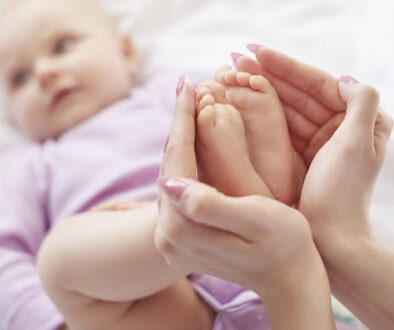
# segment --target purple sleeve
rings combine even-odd
[[[9,330],[54,330],[62,324],[62,317],[44,291],[39,279],[36,263],[36,256],[40,245],[49,227],[46,217],[45,195],[47,191],[48,178],[43,165],[43,159],[37,146],[28,148],[19,148],[8,154],[0,160],[0,329]]]

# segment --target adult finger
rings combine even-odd
[[[196,103],[196,94],[194,89],[190,84],[184,83],[184,78],[181,78],[178,88],[178,96],[175,108],[173,121],[162,163],[161,171],[161,175],[166,176],[179,176],[191,178],[195,178],[196,174],[196,161],[194,145],[195,145],[195,125]]]
[[[253,44],[248,46],[248,49],[255,53],[257,61],[262,65],[262,67],[273,75],[287,82],[293,86],[307,93],[332,110],[341,111],[345,110],[345,105],[339,94],[337,86],[338,82],[336,78],[325,72],[310,65],[303,63],[275,50]]]
[[[280,203],[273,200],[259,196],[252,196],[239,198],[229,197],[222,194],[213,188],[202,183],[190,180],[175,178],[163,178],[159,180],[160,189],[168,196],[171,203],[175,209],[186,217],[194,222],[218,229],[226,231],[239,236],[246,241],[254,241],[262,237],[260,236],[267,231],[266,221],[272,221],[273,216],[271,213]]]
[[[321,125],[338,112],[328,108],[319,102],[313,97],[307,93],[293,86],[288,82],[277,77],[266,70],[258,63],[254,60],[245,56],[243,56],[238,58],[234,64],[238,71],[244,71],[256,75],[263,75],[268,79],[275,89],[282,102],[292,106],[292,108],[314,124]],[[340,111],[345,111],[345,106]]]
[[[196,93],[192,86],[184,83],[184,77],[181,77],[177,89],[177,100],[175,108],[173,122],[161,165],[160,175],[178,175],[183,177],[196,178],[196,159],[194,146],[195,136]],[[156,246],[161,246],[168,244],[164,234],[171,226],[181,228],[186,219],[173,208],[169,205],[168,196],[161,194],[158,195],[159,215],[159,222],[155,232],[155,236],[154,240]]]
[[[307,146],[302,153],[303,158],[308,166],[309,166],[317,153],[326,142],[330,140],[330,139],[336,131],[343,121],[345,117],[345,113],[339,113],[329,120],[326,124],[322,126],[310,140]]]
[[[286,118],[288,124],[288,128],[290,133],[296,136],[304,141],[308,142],[315,134],[318,131],[319,127],[308,120],[298,112],[291,107],[286,104],[283,104],[283,108]]]

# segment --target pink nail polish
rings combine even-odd
[[[233,61],[234,64],[236,64],[240,58],[242,58],[244,55],[240,53],[233,52],[232,54],[231,52],[231,57]]]
[[[177,97],[179,96],[183,89],[185,81],[185,75],[181,75],[179,79],[179,81],[176,89],[176,93]]]
[[[343,75],[345,76],[342,76],[338,79],[341,81],[348,84],[358,83],[359,81],[352,76],[348,75]]]
[[[257,44],[249,44],[245,47],[249,50],[254,53],[256,53],[259,49],[264,47],[264,46]]]
[[[158,182],[160,187],[171,199],[175,201],[179,201],[184,191],[187,187],[186,183],[183,181],[176,178],[171,178],[161,177]]]

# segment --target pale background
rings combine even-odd
[[[336,75],[349,74],[376,87],[381,93],[381,105],[394,116],[394,37],[394,1],[390,0],[209,0],[101,0],[109,11],[117,20],[122,29],[131,34],[143,64],[142,74],[143,78],[158,70],[185,72],[189,78],[202,77],[210,77],[218,64],[231,63],[229,54],[234,51],[248,54],[244,46],[251,42],[273,47],[326,70]],[[377,238],[394,249],[394,140],[392,136],[383,170],[378,182],[372,208],[372,225]],[[1,117],[5,111],[0,111],[0,152],[12,146],[18,138]],[[346,318],[350,315],[337,304],[335,309]],[[0,0],[0,6],[7,1]]]
[[[360,80],[370,83],[381,92],[382,106],[394,115],[394,37],[394,1],[386,0],[297,0],[160,0],[102,0],[104,4],[117,20],[123,29],[132,34],[144,65],[143,73],[146,75],[158,70],[173,70],[186,72],[191,77],[197,75],[209,76],[218,64],[231,63],[229,55],[232,51],[248,53],[244,46],[250,42],[258,43],[278,49],[327,70],[335,75],[351,74]],[[380,240],[394,248],[394,145],[394,138],[391,138],[387,159],[378,183],[372,210],[373,228]],[[16,137],[2,119],[0,125],[0,151],[13,144]]]

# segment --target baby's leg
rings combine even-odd
[[[231,104],[223,104],[217,103],[213,95],[217,95],[218,101],[222,100],[220,95],[224,93],[224,88],[217,83],[199,90],[199,95],[201,99],[199,103],[197,126],[197,139],[196,148],[198,163],[198,172],[200,180],[214,186],[220,191],[231,196],[242,196],[255,194],[272,197],[271,193],[264,182],[259,177],[252,165],[249,158],[242,119],[238,111]]]
[[[75,216],[60,223],[48,236],[41,247],[38,260],[40,275],[47,292],[64,316],[70,330],[95,330],[164,329],[168,330],[199,329],[210,329],[213,316],[211,310],[201,302],[182,272],[170,268],[162,256],[155,250],[153,237],[157,222],[157,205],[153,204],[129,211],[109,212],[89,212]]]
[[[234,71],[229,67],[225,66],[220,68],[215,77],[224,88],[224,92],[217,92],[213,94],[217,102],[232,104],[240,113],[244,123],[250,159],[257,172],[266,183],[275,198],[288,204],[293,204],[298,188],[295,164],[295,153],[292,146],[283,109],[274,89],[263,76],[253,76],[248,73]],[[201,85],[199,90],[206,88],[213,89],[217,82],[210,81]]]

